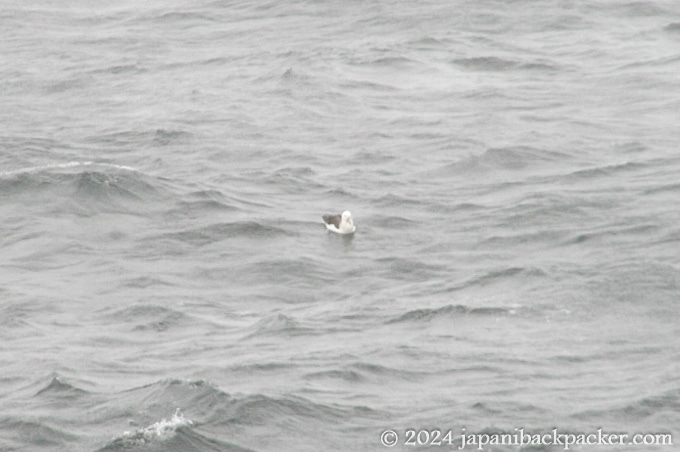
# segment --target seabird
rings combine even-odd
[[[327,229],[333,232],[341,234],[351,234],[355,232],[356,228],[354,224],[352,219],[351,212],[345,210],[341,215],[339,214],[334,215],[328,214],[322,216],[324,222]]]

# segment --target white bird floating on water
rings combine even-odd
[[[345,210],[342,214],[338,214],[334,215],[328,214],[322,216],[324,222],[327,229],[333,232],[340,234],[351,234],[355,232],[356,228],[353,222],[351,212]]]

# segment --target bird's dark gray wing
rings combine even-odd
[[[333,225],[337,228],[339,229],[341,223],[341,219],[342,219],[341,215],[334,215],[326,214],[322,216],[324,222],[329,225]]]

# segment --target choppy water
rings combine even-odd
[[[4,2],[0,16],[0,407],[0,451],[243,451],[384,450],[379,433],[392,428],[403,437],[395,450],[414,450],[403,444],[404,428],[437,428],[459,432],[566,431],[671,432],[680,443],[680,207],[680,4],[673,1],[428,1],[156,2]],[[326,233],[320,215],[351,209],[359,231],[351,238]],[[676,446],[607,446],[611,450],[673,450]]]

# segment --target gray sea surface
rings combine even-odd
[[[474,434],[609,433],[670,434],[674,445],[625,443],[612,446],[572,446],[570,450],[673,451],[680,439],[680,1],[486,0],[97,1],[2,0],[0,14],[0,451],[325,451],[456,450]],[[357,233],[344,237],[324,230],[321,214],[352,211]],[[486,451],[558,451],[563,445],[488,444]],[[399,435],[391,449],[380,442],[387,429]],[[440,446],[432,444],[436,430],[452,435]]]

